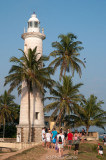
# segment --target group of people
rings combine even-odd
[[[77,155],[78,155],[78,153],[80,141],[84,142],[86,140],[85,135],[86,137],[86,133],[83,127],[82,132],[78,133],[78,132],[76,129],[74,135],[69,128],[67,131],[63,131],[61,127],[59,134],[54,127],[52,131],[51,130],[46,128],[45,126],[43,129],[42,127],[42,146],[46,146],[48,150],[50,148],[56,148],[54,149],[58,152],[59,150],[59,155],[61,156],[63,155],[63,151],[65,146],[68,146],[68,150],[71,150],[72,145],[76,146],[75,147],[74,150],[74,154]],[[98,155],[103,155],[103,148],[101,144],[99,142],[98,144],[98,148],[97,146],[98,151]],[[105,133],[103,140],[103,145],[106,145],[106,135]]]
[[[68,131],[66,131],[64,132],[61,127],[59,134],[58,132],[57,132],[55,128],[53,128],[52,132],[50,129],[44,128],[42,130],[42,145],[47,147],[47,149],[51,148],[55,148],[58,152],[59,150],[59,155],[62,156],[63,154],[64,146],[68,146],[68,149],[71,149],[72,143],[75,146],[74,153],[76,155],[78,154],[79,146],[81,139],[82,134],[80,132],[79,134],[77,130],[76,129],[74,135],[69,128]]]

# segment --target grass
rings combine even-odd
[[[78,160],[96,160],[100,159],[101,160],[105,160],[106,158],[106,146],[103,146],[104,152],[103,150],[104,154],[103,156],[98,155],[97,148],[97,144],[95,144],[89,143],[91,144],[87,143],[81,143],[80,145],[78,157]],[[72,147],[72,150],[74,150],[74,147]],[[71,150],[70,152],[72,152]]]
[[[74,159],[83,160],[105,160],[106,158],[106,146],[103,146],[104,151],[104,155],[103,156],[99,156],[97,152],[97,144],[89,143],[81,143],[80,145],[79,152],[78,156],[74,155],[74,147],[73,145],[71,151],[68,152],[67,156],[64,157],[64,160],[70,160]],[[45,155],[43,154],[49,155],[49,149],[48,152],[43,147],[39,145],[37,146],[36,146],[30,149],[26,150],[21,153],[6,159],[7,160],[38,160],[41,156]],[[65,150],[67,150],[67,147],[65,147]],[[45,158],[41,157],[44,158],[41,160],[45,160]],[[54,152],[53,155],[55,152],[54,150]],[[58,153],[57,154],[58,156]]]
[[[38,160],[40,156],[41,156],[45,153],[46,153],[45,149],[41,146],[39,145],[37,146],[36,146],[32,148],[26,150],[20,153],[15,155],[15,156],[10,157],[4,160]]]

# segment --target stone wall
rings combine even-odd
[[[16,138],[0,138],[0,142],[6,142],[15,143],[16,142]]]
[[[23,142],[27,143],[28,141],[28,133],[29,129],[28,126],[17,126],[17,142]],[[41,127],[39,126],[37,127],[32,127],[31,130],[31,142],[38,142],[36,143],[41,142],[42,138],[42,125]]]
[[[5,147],[19,150],[21,149],[30,148],[28,147],[33,147],[40,144],[41,143],[29,143],[31,144],[25,143],[10,143],[0,142],[0,147]]]
[[[34,128],[34,137],[33,138],[34,142],[41,142],[42,138],[42,128]]]

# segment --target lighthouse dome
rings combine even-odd
[[[35,13],[34,12],[31,16],[31,17],[28,21],[28,22],[33,21],[39,22],[38,18],[37,18]]]
[[[39,32],[40,28],[39,30],[40,26],[39,25],[40,23],[38,19],[39,18],[37,18],[35,13],[34,12],[31,16],[31,17],[28,21],[28,32]]]

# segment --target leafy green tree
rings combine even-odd
[[[12,62],[16,64],[12,66],[7,77],[5,77],[5,85],[9,83],[10,83],[10,87],[9,91],[11,92],[13,89],[17,88],[19,94],[21,93],[22,87],[22,82],[25,82],[28,90],[28,117],[29,125],[28,142],[32,141],[31,140],[31,130],[30,113],[30,94],[33,90],[33,87],[40,91],[43,95],[44,93],[44,87],[50,88],[53,84],[53,80],[51,80],[50,75],[52,72],[52,71],[51,67],[42,68],[43,64],[43,60],[44,61],[48,60],[48,58],[43,56],[41,57],[40,58],[40,53],[36,53],[37,46],[32,50],[33,49],[28,49],[28,52],[26,56],[26,53],[22,50],[21,49],[19,50],[23,53],[22,57],[19,58],[13,57],[10,59],[10,62]]]
[[[16,109],[18,105],[14,102],[15,98],[16,97],[10,94],[6,91],[4,91],[4,94],[0,96],[0,121],[3,125],[3,139],[5,136],[5,126],[8,121],[10,123],[14,121],[14,119],[18,118],[16,117],[18,116],[17,111]]]
[[[106,111],[103,110],[101,105],[105,102],[101,101],[98,101],[97,103],[97,97],[93,95],[89,95],[91,96],[86,100],[81,103],[79,107],[75,107],[76,109],[74,113],[76,113],[70,116],[72,117],[67,116],[65,120],[69,126],[73,126],[73,125],[77,127],[81,126],[85,126],[86,128],[87,136],[88,134],[88,133],[90,126],[96,126],[104,129],[104,125],[106,124]]]
[[[70,114],[73,109],[74,111],[74,105],[81,101],[82,97],[83,96],[79,93],[79,89],[82,84],[83,83],[79,83],[75,85],[73,85],[72,79],[69,75],[69,78],[68,76],[64,76],[63,79],[63,84],[60,84],[58,81],[55,86],[52,90],[51,93],[54,96],[50,97],[46,97],[43,99],[47,100],[45,99],[53,100],[52,103],[49,104],[45,106],[44,111],[47,112],[51,111],[51,110],[53,111],[51,115],[51,119],[53,117],[57,117],[56,122],[55,120],[55,125],[58,122],[61,126],[61,122],[65,115],[68,114],[68,115]]]
[[[66,34],[68,35],[61,34],[57,37],[60,38],[60,42],[54,42],[52,43],[52,47],[53,47],[57,50],[54,50],[54,51],[50,53],[50,57],[51,56],[56,58],[50,63],[50,66],[54,66],[54,73],[58,66],[59,67],[60,65],[60,81],[64,73],[64,77],[66,73],[66,72],[70,72],[70,68],[72,72],[72,76],[74,76],[74,72],[77,71],[77,72],[81,78],[81,73],[82,75],[80,64],[84,66],[85,68],[85,66],[84,62],[79,59],[78,56],[81,54],[78,52],[84,48],[80,46],[82,43],[81,41],[76,41],[77,38],[78,37],[71,33]]]

